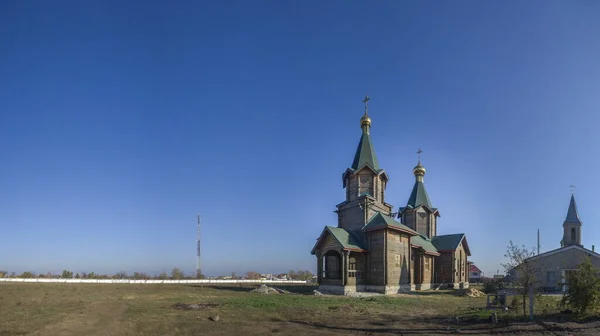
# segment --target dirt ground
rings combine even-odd
[[[565,317],[546,319],[539,317],[537,322],[510,322],[515,316],[501,315],[499,325],[490,325],[484,308],[485,298],[458,297],[451,292],[425,292],[418,294],[356,298],[312,295],[312,286],[282,287],[293,292],[289,294],[265,294],[248,293],[254,287],[242,286],[216,287],[188,285],[100,284],[69,284],[1,283],[0,288],[0,336],[26,335],[270,335],[510,335],[600,335],[600,322],[596,321],[581,323],[565,321]],[[548,313],[553,309],[553,302],[543,301],[538,305]],[[452,317],[460,317],[457,324]]]

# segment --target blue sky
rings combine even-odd
[[[333,1],[235,1],[201,2],[115,1],[3,2],[0,7],[0,270],[29,271],[162,272],[177,266],[190,273],[195,269],[195,215],[201,211],[203,222],[203,269],[206,274],[286,271],[290,269],[315,269],[316,262],[310,251],[324,225],[336,225],[335,206],[344,199],[341,175],[351,163],[359,140],[363,95],[371,95],[372,137],[380,163],[390,176],[386,199],[396,207],[406,204],[412,186],[417,147],[423,148],[422,160],[428,171],[425,182],[433,205],[440,209],[439,234],[466,232],[473,255],[471,259],[489,274],[499,269],[509,240],[534,247],[537,229],[541,230],[542,251],[558,248],[569,200],[571,184],[575,184],[585,247],[598,244],[600,214],[594,211],[600,179],[599,89],[600,85],[600,3],[593,1],[425,2],[391,1],[363,2]]]

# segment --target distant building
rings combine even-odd
[[[582,225],[577,209],[574,195],[572,193],[566,218],[563,223],[563,238],[561,242],[561,247],[535,256],[528,259],[529,262],[533,263],[536,270],[536,279],[540,282],[539,286],[547,290],[558,290],[565,291],[568,287],[564,280],[567,273],[576,270],[578,266],[585,257],[590,257],[591,261],[596,268],[600,268],[600,254],[596,253],[592,245],[592,250],[584,248],[581,243]]]
[[[472,282],[481,282],[482,280],[482,272],[475,264],[471,263],[469,263],[469,281]]]
[[[317,270],[319,289],[323,293],[340,294],[359,291],[369,291],[390,294],[407,291],[429,289],[438,284],[448,284],[456,287],[468,287],[468,275],[467,258],[471,255],[465,233],[437,235],[437,220],[440,214],[437,208],[433,207],[425,188],[423,180],[427,169],[421,164],[420,149],[418,163],[413,169],[415,182],[406,204],[393,213],[391,204],[385,202],[385,190],[390,177],[379,165],[370,135],[371,120],[368,114],[366,97],[364,114],[360,121],[362,133],[352,164],[342,175],[342,184],[346,191],[345,200],[336,206],[337,225],[324,227],[311,253],[317,257]]]

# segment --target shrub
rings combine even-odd
[[[600,280],[597,276],[597,270],[593,265],[589,257],[585,257],[587,258],[578,266],[577,271],[567,273],[565,279],[568,286],[567,292],[563,297],[560,303],[561,307],[569,306],[575,309],[580,314],[585,314],[590,311],[596,311],[600,306]]]
[[[510,303],[510,308],[514,310],[519,309],[521,302],[520,298],[517,296],[513,296],[513,297]]]
[[[487,294],[495,294],[497,293],[499,288],[497,283],[493,281],[489,281],[484,284],[482,291]]]

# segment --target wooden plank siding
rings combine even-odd
[[[376,231],[372,231],[368,233],[367,239],[369,247],[368,261],[369,267],[368,272],[368,282],[373,285],[385,285],[385,271],[384,267],[385,261],[385,230],[378,230]]]
[[[410,244],[409,236],[406,234],[388,230],[387,239],[386,241],[387,245],[387,285],[396,285],[409,284],[410,282],[409,266],[410,258]]]

